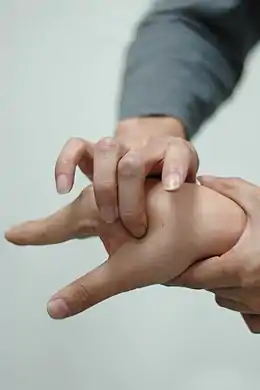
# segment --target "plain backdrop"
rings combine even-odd
[[[250,334],[238,314],[218,308],[209,293],[154,287],[120,296],[105,302],[77,317],[63,322],[52,321],[47,315],[45,305],[50,295],[58,289],[103,261],[106,255],[98,240],[74,242],[47,248],[18,248],[7,244],[2,237],[0,243],[1,264],[0,277],[0,388],[7,390],[86,390],[142,390],[172,389],[185,390],[245,390],[258,388],[260,383],[259,356],[260,338]],[[0,0],[0,172],[1,176],[0,199],[0,222],[1,234],[9,226],[20,221],[46,215],[73,199],[87,182],[79,174],[74,192],[67,196],[58,196],[55,192],[53,173],[55,159],[64,142],[71,136],[79,136],[94,140],[114,132],[116,121],[116,104],[125,47],[131,37],[136,22],[150,2],[143,0],[119,1],[84,0]],[[201,172],[229,176],[241,176],[260,185],[259,168],[260,53],[256,50],[249,58],[242,83],[233,98],[204,128],[195,142],[201,158]]]

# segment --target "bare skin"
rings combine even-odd
[[[178,190],[184,182],[195,182],[199,163],[198,155],[191,143],[185,140],[185,132],[183,126],[177,119],[169,117],[149,117],[145,118],[132,118],[119,122],[115,137],[106,137],[100,140],[95,144],[83,139],[73,138],[66,142],[57,160],[55,174],[57,189],[59,193],[68,193],[73,186],[76,166],[92,180],[98,209],[103,220],[107,223],[111,223],[120,218],[126,229],[134,236],[139,238],[145,235],[147,227],[147,219],[144,194],[145,188],[145,178],[153,176],[161,176],[164,189],[168,191]]]
[[[179,189],[184,182],[195,183],[199,162],[196,151],[189,142],[185,140],[185,132],[181,123],[174,118],[160,117],[158,118],[135,118],[120,122],[114,138],[106,138],[94,144],[82,139],[73,138],[66,143],[59,156],[56,164],[55,175],[57,188],[61,193],[68,192],[72,188],[77,167],[92,180],[98,209],[103,220],[108,223],[120,219],[125,228],[135,237],[143,237],[146,231],[148,222],[145,206],[146,200],[144,194],[146,177],[161,175],[162,182],[165,190],[172,192]],[[211,290],[215,295],[217,304],[222,307],[242,313],[244,319],[250,330],[254,333],[260,333],[260,273],[259,250],[259,215],[260,192],[258,187],[241,179],[227,178],[210,178],[205,176],[199,179],[203,184],[236,202],[245,212],[247,219],[245,230],[238,243],[227,252],[195,264],[174,281],[177,285],[192,288]]]
[[[95,200],[93,186],[87,187],[73,203],[46,219],[26,223],[12,229],[6,233],[7,240],[18,245],[43,245],[59,243],[75,238],[100,236],[109,254],[108,260],[98,267],[55,294],[48,303],[48,312],[54,318],[64,318],[77,314],[106,299],[120,293],[155,284],[168,284],[182,274],[193,264],[213,256],[219,256],[228,251],[234,246],[241,236],[246,225],[246,217],[244,211],[233,201],[208,188],[192,184],[185,184],[176,192],[166,192],[160,181],[148,179],[145,186],[146,196],[146,206],[148,218],[148,230],[146,236],[141,239],[137,239],[130,235],[119,220],[111,224],[106,224],[101,218]]]

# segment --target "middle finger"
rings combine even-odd
[[[144,185],[146,177],[150,174],[157,174],[160,172],[159,165],[163,163],[164,156],[167,145],[167,138],[156,138],[149,141],[145,147],[128,152],[120,161],[118,165],[118,185],[119,207],[120,217],[126,229],[134,236],[138,238],[143,236],[145,234],[147,226],[147,222],[145,206],[145,190]]]
[[[123,148],[114,138],[104,138],[96,144],[94,151],[94,167],[93,184],[96,201],[101,217],[106,223],[113,223],[119,215],[117,201],[117,177],[116,172],[119,159],[125,154]]]

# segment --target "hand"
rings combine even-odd
[[[31,221],[18,225],[7,231],[5,236],[8,241],[16,245],[26,246],[27,245],[51,245],[60,243],[75,239],[84,239],[92,237],[100,236],[107,251],[111,254],[115,253],[125,242],[130,242],[134,239],[127,232],[119,222],[109,225],[101,221],[96,205],[93,187],[89,186],[82,191],[78,198],[68,205],[57,212],[45,218],[39,220]],[[117,256],[111,258],[109,264],[106,262],[95,270],[80,278],[53,296],[48,304],[48,311],[50,316],[56,319],[65,318],[76,314],[94,305],[100,301],[121,292],[125,289],[135,288],[135,280],[131,280],[131,263],[129,259],[131,251],[126,256],[117,262]],[[123,273],[127,274],[125,279]],[[122,280],[120,285],[120,276]]]
[[[244,210],[247,215],[247,226],[244,233],[236,245],[227,253],[219,257],[214,257],[194,265],[179,278],[173,284],[184,286],[191,288],[198,288],[210,290],[216,295],[216,302],[222,307],[236,311],[241,312],[250,330],[254,333],[260,333],[260,223],[260,188],[241,179],[226,179],[207,177],[203,177],[199,179],[203,185],[212,189],[235,201]]]
[[[75,170],[78,165],[82,172],[92,179],[97,205],[103,220],[108,223],[112,223],[119,217],[127,230],[135,237],[141,237],[145,234],[147,227],[147,218],[145,210],[144,181],[147,176],[161,176],[166,191],[175,191],[185,182],[195,182],[199,163],[197,153],[191,144],[184,139],[184,131],[180,122],[173,118],[165,118],[151,118],[131,119],[120,122],[115,138],[104,138],[95,145],[81,139],[71,139],[62,150],[56,164],[55,174],[58,191],[64,193],[70,191],[73,185]],[[95,171],[92,178],[92,170]]]
[[[158,192],[162,192],[156,186],[157,180],[150,180],[147,186],[149,209],[155,208],[149,226],[153,226],[152,233],[144,241],[133,238],[124,228],[120,221],[108,225],[100,219],[92,186],[87,187],[74,202],[50,216],[41,220],[31,221],[12,228],[6,234],[6,239],[10,242],[17,245],[48,245],[60,243],[77,238],[85,238],[100,236],[106,249],[110,255],[107,261],[60,291],[52,297],[48,304],[48,314],[55,319],[62,319],[79,313],[114,295],[124,292],[154,284],[161,284],[168,281],[168,275],[177,275],[180,266],[175,262],[170,262],[165,255],[165,251],[172,256],[172,250],[166,251],[167,246],[172,245],[172,237],[161,229],[165,219],[161,220],[160,214],[166,215],[169,219],[169,212],[165,210],[164,201],[158,203]],[[154,242],[156,247],[154,251]]]
[[[108,225],[101,220],[96,204],[93,190],[91,186],[84,190],[80,196],[71,204],[48,218],[34,222],[30,222],[14,228],[6,233],[7,240],[18,245],[42,245],[59,243],[75,238],[81,238],[95,236],[100,236],[110,256],[108,261],[76,281],[53,296],[48,306],[49,314],[55,318],[62,318],[74,315],[94,305],[103,300],[119,293],[154,284],[166,284],[180,275],[194,263],[213,255],[218,255],[225,252],[231,248],[243,232],[245,224],[245,216],[243,211],[232,201],[204,187],[185,183],[177,193],[165,193],[160,180],[148,179],[145,184],[146,192],[146,207],[149,219],[149,227],[144,239],[134,239],[124,228],[120,221]]]

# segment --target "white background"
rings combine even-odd
[[[210,294],[157,287],[122,295],[106,302],[75,318],[62,322],[54,322],[46,315],[45,304],[51,293],[104,260],[105,253],[98,240],[75,242],[48,248],[15,248],[0,239],[1,266],[0,279],[0,388],[6,390],[75,390],[122,390],[155,390],[159,389],[198,390],[247,390],[259,387],[260,378],[259,363],[260,337],[251,335],[238,315],[218,308]],[[1,177],[0,198],[0,227],[2,232],[9,226],[20,221],[41,216],[53,211],[76,196],[85,183],[84,177],[79,177],[76,188],[70,196],[60,197],[55,193],[53,169],[56,156],[64,142],[71,136],[80,136],[94,140],[113,133],[115,126],[116,100],[125,47],[132,33],[136,20],[147,6],[149,1],[53,0],[0,0],[0,173]],[[205,128],[196,141],[201,160],[201,172],[239,176],[260,184],[259,169],[260,53],[256,51],[248,63],[244,80],[235,97]]]

